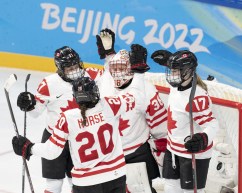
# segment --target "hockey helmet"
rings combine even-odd
[[[88,108],[93,108],[98,102],[100,98],[100,95],[98,87],[95,82],[95,81],[88,77],[81,77],[76,80],[72,82],[73,86],[73,91],[74,97],[77,103],[81,106],[81,105],[85,105]]]
[[[61,77],[66,81],[70,82],[82,76],[84,76],[84,70],[83,63],[80,58],[77,52],[71,48],[67,46],[65,46],[60,48],[55,51],[54,58],[55,64]],[[72,72],[67,74],[66,72],[65,74],[65,67],[69,67],[74,66],[77,65],[80,67],[72,71]]]
[[[109,69],[110,73],[114,80],[115,87],[118,88],[122,87],[124,85],[130,81],[133,77],[134,73],[131,72],[131,65],[129,59],[129,55],[128,51],[123,49],[124,50],[120,50],[109,62]]]
[[[172,54],[169,58],[167,62],[166,75],[166,79],[170,85],[174,87],[178,87],[187,80],[193,76],[193,73],[196,69],[197,65],[198,65],[196,56],[191,52],[187,50],[181,50],[183,51],[178,51]]]

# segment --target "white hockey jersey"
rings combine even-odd
[[[168,103],[168,142],[167,149],[176,155],[187,158],[191,158],[191,153],[188,153],[184,145],[184,139],[188,136],[190,136],[190,129],[189,106],[189,99],[191,88],[184,91],[178,91],[177,88],[171,88]],[[218,122],[214,116],[212,110],[212,103],[209,96],[206,91],[199,86],[197,86],[195,95],[193,101],[192,105],[194,128],[194,133],[205,132],[208,136],[208,147],[204,150],[196,154],[196,159],[203,159],[211,157],[213,144],[213,140],[219,127]]]
[[[143,101],[142,109],[138,112],[134,110],[132,110],[121,115],[119,128],[123,146],[125,156],[132,153],[149,139],[150,133],[155,139],[165,138],[167,135],[167,111],[154,85],[145,80],[141,80],[145,78],[135,73],[131,84],[127,88],[120,90],[114,88],[113,80],[109,72],[107,75],[103,75],[100,87],[99,86],[101,95],[117,95],[123,94],[129,91],[134,86],[132,86],[135,81],[144,81],[144,88],[143,93],[145,94],[145,98]]]
[[[72,170],[72,181],[74,185],[81,186],[88,186],[98,184],[116,179],[126,174],[125,163],[121,141],[118,128],[120,114],[133,110],[140,111],[143,99],[143,94],[140,90],[133,88],[131,92],[115,97],[105,97],[93,108],[86,111],[87,122],[85,127],[83,127],[81,113],[79,108],[68,110],[61,114],[61,116],[57,123],[49,140],[45,143],[36,143],[32,148],[32,154],[49,159],[54,159],[60,155],[64,147],[65,142],[69,140],[70,151],[74,166]]]
[[[32,117],[38,117],[45,109],[47,114],[46,119],[46,128],[51,134],[56,123],[60,116],[60,113],[65,111],[68,109],[76,108],[77,106],[75,102],[72,101],[74,101],[72,89],[72,85],[68,82],[64,81],[57,73],[54,73],[44,78],[40,84],[39,85],[37,90],[37,94],[35,95],[36,103],[35,107],[32,111],[28,112]],[[91,68],[89,70],[89,67],[86,71],[85,76],[91,77],[92,78],[96,78],[96,76],[100,76],[98,74],[102,74],[102,71],[98,71],[98,73],[97,73],[95,69]]]
[[[46,119],[46,129],[51,133],[56,123],[60,116],[60,113],[65,111],[71,104],[67,104],[74,100],[73,99],[72,91],[72,87],[70,83],[65,81],[56,73],[48,76],[44,78],[42,82],[39,85],[37,90],[37,94],[35,96],[36,102],[35,109],[29,112],[30,116],[36,117],[40,115],[45,109],[47,114]]]

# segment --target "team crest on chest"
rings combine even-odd
[[[64,111],[68,110],[76,108],[79,108],[79,105],[77,104],[75,99],[73,97],[72,100],[67,100],[68,103],[67,103],[66,107],[60,107],[61,111],[62,112],[66,112]]]
[[[125,100],[127,105],[126,108],[126,112],[132,110],[135,106],[135,100],[133,96],[134,95],[132,95],[128,93],[126,95],[122,95],[123,99]]]

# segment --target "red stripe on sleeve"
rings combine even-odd
[[[64,148],[64,145],[63,145],[59,143],[55,140],[52,138],[52,135],[49,139],[52,143],[62,148]]]

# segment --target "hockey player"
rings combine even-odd
[[[118,129],[119,121],[119,115],[123,113],[132,110],[139,112],[142,107],[144,84],[139,77],[128,93],[113,97],[105,97],[100,100],[98,88],[93,80],[87,77],[83,77],[73,82],[73,93],[79,108],[68,110],[62,113],[49,139],[44,143],[40,143],[32,144],[27,138],[20,136],[19,138],[15,136],[12,141],[14,151],[17,155],[21,155],[27,159],[29,159],[31,155],[35,155],[43,157],[47,159],[54,159],[60,155],[67,140],[69,141],[70,145],[71,156],[74,164],[72,171],[73,193],[124,193],[126,188],[126,179],[125,175],[126,171],[122,145]]]
[[[190,138],[189,97],[191,92],[194,72],[195,73],[198,64],[196,56],[191,52],[187,50],[178,51],[173,54],[163,50],[158,50],[152,54],[153,60],[161,65],[166,65],[166,79],[171,86],[168,101],[168,137],[167,150],[165,154],[163,166],[163,176],[165,179],[165,193],[190,193],[194,192],[193,182],[192,161],[192,153],[195,153],[197,178],[197,193],[204,193],[209,165],[212,153],[213,141],[219,126],[217,121],[212,111],[212,104],[209,96],[207,92],[207,86],[198,75],[195,95],[192,101],[192,113],[194,122],[194,135]]]
[[[76,79],[80,77],[84,76],[83,62],[81,60],[77,52],[68,46],[64,46],[56,50],[54,56],[54,61],[57,68],[57,73],[52,74],[44,78],[42,82],[40,83],[35,96],[29,92],[24,92],[19,94],[17,101],[17,105],[24,111],[27,110],[30,116],[37,117],[45,110],[47,111],[46,120],[46,127],[43,133],[42,140],[41,142],[43,143],[48,140],[52,133],[56,122],[59,118],[61,112],[65,111],[67,108],[72,108],[73,103],[70,102],[73,101],[72,86],[71,82]],[[63,180],[67,174],[70,185],[72,186],[71,180],[71,176],[70,172],[73,166],[69,151],[68,143],[67,142],[62,153],[59,157],[53,160],[49,160],[42,158],[42,174],[45,179],[46,177],[46,184],[45,193],[60,193],[62,188]]]
[[[160,176],[158,166],[153,156],[148,142],[150,135],[155,139],[159,139],[160,143],[160,147],[158,149],[164,152],[166,147],[167,123],[166,124],[167,116],[167,112],[162,101],[159,96],[158,92],[152,84],[145,80],[145,99],[143,102],[143,108],[141,113],[138,113],[132,110],[121,115],[119,128],[123,146],[126,164],[138,163],[145,162],[146,166],[143,170],[147,170],[148,178],[148,187],[150,184],[150,191],[155,192],[155,190],[152,186],[152,180]],[[114,33],[109,29],[101,30],[101,34],[97,36],[98,52],[101,58],[105,58],[105,68],[106,76],[100,77],[104,79],[101,83],[110,81],[108,88],[105,83],[100,86],[100,92],[109,95],[126,93],[130,90],[135,79],[134,75],[131,70],[131,66],[138,63],[137,70],[145,68],[144,67],[147,57],[147,50],[142,46],[134,43],[131,47],[131,52],[124,50],[120,50],[116,55],[114,49]],[[129,191],[134,192],[135,188],[141,184],[145,184],[145,182],[138,182],[142,178],[138,178],[138,173],[133,175],[132,182],[127,181]],[[138,187],[140,188],[146,189],[146,187]],[[133,56],[134,50],[136,54]]]

